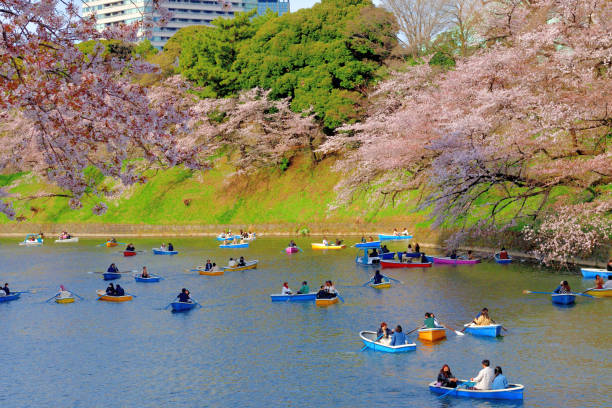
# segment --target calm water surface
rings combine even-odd
[[[304,406],[380,407],[397,406],[442,407],[492,407],[514,405],[502,402],[436,397],[427,387],[445,362],[460,379],[477,375],[483,357],[502,367],[509,381],[526,385],[524,407],[610,407],[612,326],[612,299],[579,299],[573,308],[554,307],[546,295],[522,295],[522,289],[549,291],[566,278],[574,290],[584,290],[591,284],[574,274],[560,275],[547,270],[523,264],[501,265],[491,263],[469,266],[384,271],[405,283],[383,291],[361,286],[375,270],[354,265],[355,249],[312,252],[309,247],[310,239],[296,240],[306,252],[289,255],[283,251],[288,239],[259,238],[246,250],[220,250],[212,238],[173,240],[179,256],[153,256],[150,251],[160,240],[134,239],[137,249],[146,249],[148,253],[124,259],[115,248],[95,247],[101,240],[84,240],[77,244],[47,244],[38,248],[19,247],[15,239],[0,239],[0,280],[9,282],[12,290],[33,290],[18,301],[0,304],[0,318],[4,327],[1,348],[4,365],[0,379],[0,403],[2,407],[51,406],[82,407],[131,406],[135,407]],[[402,325],[406,332],[420,325],[424,311],[433,311],[445,324],[458,328],[484,306],[510,331],[500,340],[448,334],[447,340],[435,345],[424,344],[411,335],[417,344],[416,352],[395,355],[361,350],[359,330],[376,329],[380,321]],[[136,299],[118,304],[96,301],[95,290],[107,287],[100,275],[86,272],[105,269],[113,261],[123,270],[148,266],[149,271],[167,278],[159,283],[136,283],[127,274],[119,281]],[[312,304],[270,303],[269,293],[278,293],[285,279],[295,291],[304,279],[314,288],[327,279],[333,279],[346,302],[319,309]],[[184,271],[210,258],[224,266],[230,255],[260,260],[259,269],[216,277],[201,276]],[[183,286],[205,307],[178,315],[163,309]],[[60,283],[86,299],[66,306],[43,302],[56,292]]]

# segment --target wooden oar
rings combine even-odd
[[[378,337],[374,342],[376,342],[382,338],[384,334],[384,333],[379,336]],[[359,351],[363,351],[369,346],[365,345],[363,345],[365,346]]]
[[[58,293],[54,295],[50,298],[46,300],[44,301],[47,302],[48,302],[53,299],[57,297]]]
[[[300,252],[304,252],[300,247],[296,246],[296,249],[297,247]]]
[[[449,391],[437,397],[440,398],[444,397],[457,390],[457,388],[451,388]]]
[[[396,281],[395,282],[403,284],[403,282],[399,280],[386,276],[384,276],[388,279],[392,281]]]
[[[553,292],[545,292],[537,291],[523,290],[523,294],[557,294]]]
[[[421,327],[418,327],[406,333],[406,335],[410,334],[419,329],[423,327],[424,326],[419,326]]]
[[[344,303],[345,302],[343,298],[341,297],[339,293],[336,294],[339,299]]]
[[[455,330],[449,326],[444,324],[440,322],[440,325],[443,327],[452,331],[457,335],[459,336],[463,336],[466,335],[462,332]]]
[[[362,287],[364,287],[371,283],[373,281],[372,277],[371,279],[362,285]]]
[[[75,296],[81,300],[84,300],[84,298],[77,294],[73,292],[70,293]]]
[[[173,302],[174,304],[174,299],[175,301],[178,297],[177,295],[173,300],[173,301],[168,304],[164,309],[165,310],[170,307]]]

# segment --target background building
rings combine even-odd
[[[264,1],[252,0],[231,1],[227,0],[161,0],[161,6],[166,8],[173,14],[171,20],[163,27],[155,27],[148,37],[155,48],[161,49],[168,39],[181,28],[193,25],[210,25],[211,21],[219,17],[232,18],[236,12],[244,12],[257,9],[258,14],[264,14],[268,8],[280,15],[289,12],[289,0],[268,0]],[[84,3],[82,13],[85,18],[95,13],[97,21],[97,29],[101,30],[114,24],[123,23],[127,24],[146,19],[156,20],[160,17],[154,11],[151,0],[94,0]]]

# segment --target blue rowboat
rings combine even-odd
[[[121,273],[117,272],[118,273],[110,272],[107,272],[103,273],[103,278],[105,281],[119,279],[121,278]]]
[[[459,381],[459,386],[456,388],[452,388],[439,386],[437,382],[433,382],[429,384],[430,391],[439,394],[443,394],[447,396],[474,398],[490,399],[513,400],[523,400],[523,394],[524,386],[520,384],[509,384],[508,388],[499,390],[471,390],[464,387],[462,388],[460,384],[462,383],[466,383],[466,381]]]
[[[173,251],[166,250],[159,248],[153,248],[152,250],[154,255],[173,255],[178,254],[178,251],[173,250]]]
[[[198,303],[192,302],[172,302],[171,305],[173,311],[177,312],[186,311],[190,310],[194,308],[198,305]]]
[[[574,304],[576,295],[574,294],[553,294],[551,295],[552,303],[554,304],[565,305]]]
[[[378,236],[380,241],[391,240],[407,240],[412,239],[412,235],[394,235],[378,234]]]
[[[494,255],[494,259],[496,263],[501,264],[508,264],[512,262],[512,259],[509,255],[508,259],[500,259],[499,257],[499,253],[497,253]]]
[[[381,246],[381,242],[379,241],[374,241],[370,242],[361,242],[354,245],[354,247],[359,248],[363,248],[361,249],[368,248],[380,248]]]
[[[275,294],[270,295],[272,302],[314,302],[316,299],[316,292],[311,292],[307,294],[295,294],[291,295]]]
[[[218,241],[223,241],[237,239],[241,239],[241,236],[239,235],[234,235],[230,237],[225,237],[217,236],[216,239]]]
[[[150,277],[146,278],[136,275],[138,276],[134,276],[135,281],[138,282],[148,282],[146,283],[160,282],[162,278],[159,276],[154,275],[150,275]]]
[[[391,260],[395,258],[395,252],[389,252],[387,253],[381,253],[379,257],[383,260]]]
[[[361,331],[359,334],[365,346],[375,351],[379,351],[391,353],[396,353],[407,352],[416,350],[416,343],[407,343],[403,345],[395,346],[385,345],[380,342],[375,342],[378,337],[376,332],[370,331]]]
[[[402,257],[419,258],[421,257],[421,252],[398,252],[398,258],[401,254]],[[432,262],[433,262],[433,260],[429,261]]]
[[[219,248],[247,248],[249,247],[249,243],[247,242],[248,243],[238,244],[223,244],[219,245]]]
[[[6,302],[13,301],[19,299],[21,294],[20,292],[15,292],[17,293],[12,293],[9,295],[0,297],[0,302]]]
[[[581,268],[581,271],[583,278],[588,279],[595,279],[596,275],[600,276],[605,280],[610,276],[612,275],[612,271],[607,271],[606,269],[588,268]]]
[[[497,337],[501,335],[501,331],[502,327],[500,324],[496,324],[483,326],[479,326],[472,323],[464,324],[465,332],[470,333],[476,336],[491,337]]]

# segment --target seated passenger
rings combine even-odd
[[[390,345],[393,346],[398,346],[405,345],[406,343],[406,337],[402,330],[402,328],[399,324],[395,329],[393,333],[392,338]]]
[[[488,309],[487,308],[483,308],[482,310],[473,321],[473,323],[479,326],[485,326],[493,324],[493,320],[489,317]]]
[[[126,247],[125,251],[134,251],[135,249],[134,245],[131,243],[129,243]]]
[[[174,251],[174,248],[172,243],[168,243],[168,251]]]
[[[373,248],[369,255],[369,257],[378,257],[379,255],[379,254],[376,248]]]
[[[310,293],[309,286],[308,287],[307,281],[303,281],[300,290],[296,293],[299,294],[306,294]]]
[[[476,383],[472,389],[483,390],[490,390],[495,375],[493,370],[490,366],[490,361],[485,359],[481,363],[483,367],[475,378],[472,378],[469,380]]]
[[[113,284],[114,283],[110,283],[106,290],[106,294],[110,296],[114,296],[116,292],[115,293],[115,288]]]
[[[7,296],[11,294],[11,292],[9,288],[8,283],[5,283],[4,287],[2,289]]]
[[[206,262],[204,270],[206,271],[210,271],[211,270],[213,265],[212,264],[209,258]]]
[[[325,237],[324,237],[322,242],[324,246],[328,246],[329,244],[329,243]]]
[[[506,378],[502,373],[502,369],[500,366],[496,366],[494,370],[494,373],[495,377],[490,388],[494,390],[505,389],[509,388],[508,387],[508,382]]]
[[[453,250],[450,255],[450,259],[457,259],[457,255],[456,250]]]
[[[607,264],[606,266],[606,270],[608,271],[612,271],[612,259],[610,259]]]
[[[149,278],[150,276],[149,274],[146,266],[143,266],[141,276],[143,278]]]
[[[444,364],[438,375],[437,382],[439,386],[451,388],[457,388],[457,378],[453,377],[449,366],[446,364]]]
[[[422,254],[421,252],[421,257],[420,262],[423,263],[429,263],[429,259],[427,257],[424,252]]]
[[[468,250],[467,253],[467,258],[468,260],[472,260],[475,259],[475,258],[472,251],[470,250]]]
[[[121,284],[117,284],[115,288],[115,296],[123,296],[125,295],[125,291],[124,290],[120,285]]]
[[[610,275],[609,274],[608,279],[605,283],[603,287],[605,289],[612,289],[612,275]]]
[[[231,257],[228,263],[228,267],[232,268],[237,266],[237,262],[232,258]]]
[[[284,282],[282,287],[281,294],[284,295],[292,295],[293,293],[289,287],[287,282]]]
[[[500,252],[499,253],[499,259],[509,259],[508,253],[504,247],[502,247]]]
[[[426,314],[425,312],[424,326],[421,328],[434,328],[438,327],[435,320],[434,316],[431,313],[427,312]]]
[[[377,338],[380,338],[379,341],[384,344],[388,345],[391,341],[392,332],[387,326],[386,322],[382,322],[377,332]]]
[[[243,256],[241,256],[238,263],[238,266],[242,267],[246,266],[246,264],[245,260]]]
[[[383,253],[388,253],[390,252],[386,245],[383,245],[381,251]]]

